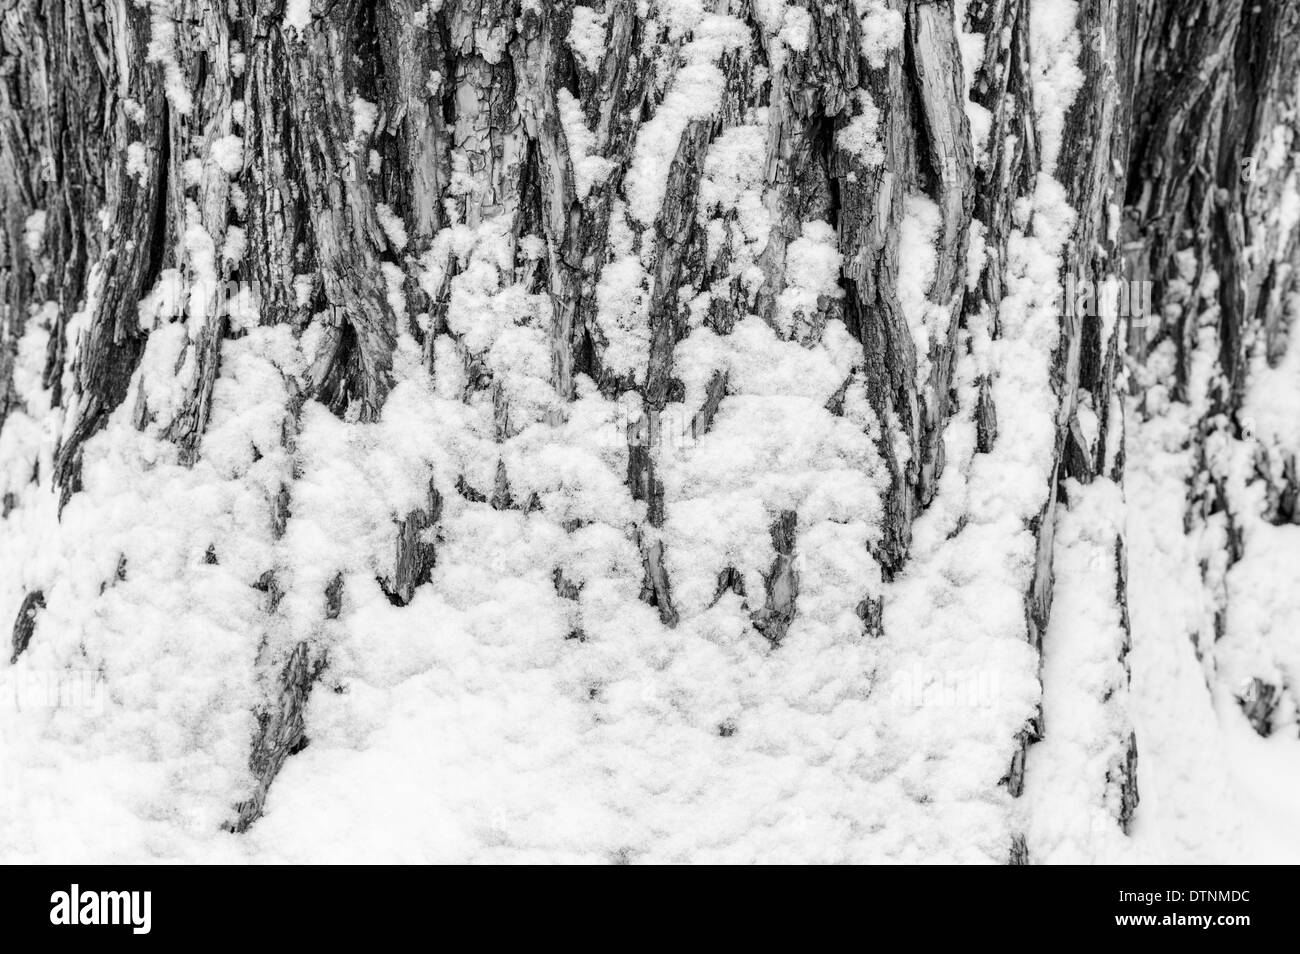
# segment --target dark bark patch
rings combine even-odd
[[[429,581],[437,559],[437,543],[429,540],[427,531],[436,526],[441,517],[442,499],[437,490],[430,486],[428,503],[425,508],[412,509],[398,524],[394,570],[390,578],[378,578],[379,585],[391,603],[400,607],[409,604],[416,588]]]
[[[307,643],[300,641],[291,653],[276,681],[276,698],[257,715],[258,729],[254,738],[249,767],[255,781],[254,791],[248,799],[237,804],[234,818],[223,827],[235,834],[245,832],[262,815],[269,788],[287,758],[303,750],[308,743],[305,732],[304,711],[313,686],[328,664],[324,656],[314,658]]]
[[[11,664],[15,663],[30,643],[35,627],[38,612],[46,607],[43,591],[35,590],[30,592],[24,597],[16,617],[12,635],[12,647]]]
[[[786,635],[795,615],[799,581],[795,565],[795,542],[797,526],[797,513],[792,510],[783,510],[771,529],[772,542],[776,555],[769,571],[764,575],[766,594],[765,606],[751,615],[753,625],[774,647],[779,645]]]
[[[1263,738],[1268,738],[1273,732],[1275,714],[1282,697],[1276,687],[1255,676],[1237,697],[1238,703],[1254,731]]]

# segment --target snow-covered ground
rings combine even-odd
[[[1252,730],[1230,689],[1211,679],[1212,665],[1204,651],[1199,659],[1196,634],[1203,631],[1209,607],[1200,575],[1197,541],[1184,532],[1187,484],[1195,465],[1188,445],[1189,407],[1173,402],[1148,420],[1130,413],[1126,489],[1128,497],[1129,597],[1133,631],[1131,713],[1138,740],[1141,799],[1133,839],[1143,859],[1176,863],[1300,863],[1300,737],[1283,730],[1264,740]],[[1298,551],[1291,562],[1275,566],[1275,581],[1300,602],[1300,588],[1295,582]]]

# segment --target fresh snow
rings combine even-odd
[[[147,180],[149,169],[144,145],[137,140],[128,145],[126,167],[128,174],[135,176],[140,183],[144,184]]]
[[[578,5],[573,8],[571,28],[568,37],[569,46],[578,62],[589,72],[595,72],[605,54],[606,16],[589,7]]]
[[[378,108],[375,103],[370,102],[359,96],[354,96],[351,103],[354,139],[359,142],[364,142],[374,132],[378,116]]]
[[[244,160],[244,145],[241,137],[234,135],[227,135],[216,140],[211,146],[211,158],[218,167],[229,176],[236,176],[241,170]]]
[[[896,9],[891,9],[888,0],[854,0],[854,6],[861,22],[861,43],[863,55],[873,69],[882,69],[886,64],[889,53],[903,46],[904,22],[902,13]]]
[[[310,24],[312,18],[311,9],[311,0],[286,0],[283,24],[283,28],[287,30],[292,29],[301,35]]]
[[[36,256],[40,254],[44,246],[47,214],[43,209],[31,213],[24,221],[23,232],[23,243],[27,250],[29,255]]]
[[[402,328],[394,355],[394,386],[376,422],[295,400],[338,318],[327,313],[264,327],[252,287],[225,298],[225,278],[248,254],[247,226],[212,217],[193,191],[180,211],[178,252],[138,303],[145,348],[123,403],[84,448],[83,486],[62,511],[50,485],[56,449],[85,408],[55,406],[43,372],[59,306],[38,302],[15,349],[14,404],[0,433],[0,619],[12,619],[26,592],[45,592],[33,642],[15,666],[0,666],[0,859],[20,861],[1005,862],[1013,833],[1023,833],[1034,861],[1300,861],[1300,748],[1292,734],[1256,737],[1232,695],[1258,676],[1300,686],[1300,601],[1288,570],[1300,561],[1299,528],[1266,522],[1256,471],[1300,450],[1300,347],[1273,365],[1256,348],[1243,413],[1268,459],[1227,438],[1212,445],[1244,543],[1243,558],[1207,586],[1202,563],[1224,550],[1222,519],[1190,535],[1183,522],[1196,462],[1185,438],[1204,413],[1213,379],[1214,315],[1204,316],[1186,403],[1173,398],[1169,342],[1132,373],[1145,399],[1075,410],[1090,445],[1108,421],[1106,459],[1126,458],[1125,481],[1066,482],[1055,508],[1055,602],[1041,657],[1027,641],[1024,605],[1037,554],[1031,524],[1049,501],[1060,399],[1052,379],[1059,276],[1074,217],[1053,171],[1068,107],[1079,86],[1076,0],[1032,0],[1034,91],[1045,163],[1010,240],[998,314],[969,315],[958,336],[942,478],[914,527],[909,563],[888,581],[875,561],[888,489],[879,443],[902,435],[871,409],[860,345],[837,315],[843,260],[834,224],[812,216],[775,237],[767,160],[774,118],[765,107],[723,110],[722,55],[750,43],[749,26],[702,0],[661,0],[642,7],[658,46],[652,108],[615,197],[591,323],[605,371],[645,385],[656,234],[671,164],[692,121],[721,124],[702,162],[696,215],[719,280],[684,306],[685,331],[672,356],[682,393],[652,416],[635,390],[612,400],[580,373],[571,399],[553,388],[550,340],[557,304],[517,277],[558,254],[542,234],[512,238],[513,214],[472,216],[455,200],[428,246],[380,266],[390,307],[405,312],[407,270],[431,299],[446,296],[446,329],[426,351]],[[283,659],[302,642],[327,663],[305,710],[309,745],[287,761],[271,789],[265,816],[240,837],[221,830],[250,788],[248,746]],[[923,376],[946,312],[931,300],[942,214],[931,198],[907,195],[900,238],[898,291]],[[442,501],[432,576],[402,608],[385,595],[401,521],[434,488]],[[774,559],[773,519],[794,510],[798,611],[778,648],[753,629]],[[197,461],[185,463],[171,437],[200,372],[197,344],[220,305],[229,322]],[[561,87],[554,98],[579,201],[614,173],[574,96]],[[244,141],[225,134],[181,165],[187,190],[217,173],[242,221]],[[812,19],[804,6],[757,0],[753,8],[774,62],[807,49]],[[627,489],[629,432],[651,429],[666,518],[656,527]],[[903,16],[885,0],[854,0],[868,64],[879,69],[903,46]],[[877,105],[859,89],[835,141],[869,169],[884,162]],[[1140,802],[1129,839],[1117,829],[1113,771],[1131,725],[1138,741]],[[177,66],[175,24],[153,4],[150,52],[178,112],[192,108]],[[643,543],[662,543],[678,623],[668,628],[643,598]],[[605,15],[578,5],[567,40],[579,67],[592,73],[605,55]],[[999,783],[1041,701],[1046,734],[1029,752],[1025,794],[1016,800]],[[1128,637],[1114,595],[1115,542],[1128,546],[1132,690],[1118,661]],[[1001,436],[987,454],[975,452],[978,381],[991,387]],[[85,300],[66,322],[74,353],[107,282],[92,265]],[[720,335],[703,317],[730,281],[741,291],[735,326]],[[375,215],[395,259],[411,244],[400,214],[381,202]],[[352,99],[354,144],[364,149],[377,128],[378,106]],[[691,424],[713,381],[725,379],[725,397],[706,431]],[[288,0],[282,28],[298,36],[311,26],[310,0]],[[24,248],[40,256],[48,220],[38,211],[23,223]],[[990,253],[976,225],[965,262],[970,288]],[[967,111],[977,155],[987,147],[989,116],[972,104]],[[323,593],[337,574],[345,585],[338,619],[323,619]],[[860,609],[883,604],[885,637],[864,636]],[[983,38],[960,35],[967,90]],[[1274,221],[1294,228],[1300,202],[1292,183]],[[271,516],[287,488],[292,516],[277,539]],[[1227,594],[1226,636],[1212,641],[1216,598]],[[75,675],[82,705],[49,704]],[[513,507],[473,498],[495,494],[502,474]],[[302,274],[294,286],[305,312],[314,276]],[[140,175],[147,157],[131,143],[126,169]],[[273,568],[281,599],[272,607],[263,576]]]
[[[408,238],[404,223],[401,218],[386,203],[376,203],[376,210],[377,217],[385,235],[395,251],[401,253],[406,247]]]
[[[1296,863],[1300,858],[1300,810],[1291,794],[1300,778],[1300,750],[1293,733],[1281,732],[1262,740],[1249,726],[1233,693],[1245,687],[1211,676],[1209,650],[1199,635],[1212,630],[1213,604],[1202,583],[1198,540],[1185,534],[1186,483],[1196,464],[1184,442],[1193,413],[1187,405],[1173,402],[1147,418],[1138,407],[1130,413],[1128,455],[1130,603],[1133,631],[1133,684],[1131,705],[1137,734],[1140,804],[1134,834],[1137,849],[1150,859],[1174,863]],[[1262,591],[1230,602],[1250,607],[1284,593],[1284,604],[1270,609],[1294,615],[1300,600],[1291,571],[1300,555],[1293,536],[1288,554],[1268,553]],[[1278,642],[1294,650],[1296,630],[1293,626]],[[1168,348],[1152,364],[1171,368]],[[1256,561],[1248,545],[1246,574]],[[1242,620],[1231,623],[1234,636]]]
[[[568,90],[560,89],[556,95],[561,123],[565,133],[574,174],[576,195],[579,201],[585,200],[593,185],[603,181],[615,168],[614,162],[592,153],[595,145],[595,138],[588,127],[580,105]]]
[[[716,62],[725,51],[743,47],[749,40],[748,28],[734,16],[710,15],[695,25],[692,39],[683,48],[684,66],[678,71],[666,96],[653,115],[639,130],[625,184],[629,211],[634,220],[644,226],[654,222],[663,203],[670,167],[684,132],[691,121],[709,118],[719,105],[725,83],[723,75]],[[677,4],[672,8],[683,15],[689,4]]]

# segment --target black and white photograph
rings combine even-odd
[[[1234,932],[1251,923],[1249,885],[1232,873],[1146,877],[1135,867],[1300,865],[1300,0],[0,0],[0,687],[0,865],[133,867],[132,881],[59,874],[22,913],[34,923],[147,934],[172,912],[139,866],[504,865],[1125,866],[1087,906],[1096,920]]]

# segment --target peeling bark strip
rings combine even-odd
[[[254,742],[249,766],[255,780],[255,790],[251,797],[235,806],[236,817],[227,826],[230,831],[240,833],[246,831],[262,814],[270,786],[288,757],[305,748],[307,741],[305,729],[304,710],[313,686],[326,666],[326,661],[320,657],[314,661],[307,643],[300,643],[294,650],[281,673],[277,682],[278,696],[268,710],[258,714],[258,733]]]
[[[644,573],[644,583],[642,588],[641,597],[646,603],[657,608],[661,622],[668,626],[675,626],[678,621],[678,615],[672,604],[668,574],[664,562],[664,548],[661,540],[648,540],[638,537],[638,545],[642,554]]]
[[[754,612],[752,616],[755,628],[776,647],[785,637],[795,613],[799,582],[795,557],[797,514],[793,511],[783,511],[771,530],[772,544],[777,556],[765,578],[766,599],[764,607]]]
[[[439,492],[431,486],[428,507],[412,510],[398,525],[395,567],[390,580],[381,580],[381,587],[394,605],[404,606],[409,603],[416,588],[429,580],[429,575],[437,560],[437,545],[427,538],[427,532],[438,525],[442,511],[442,500]]]

